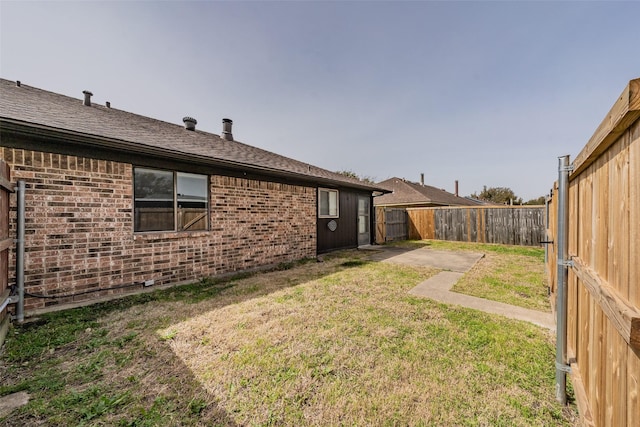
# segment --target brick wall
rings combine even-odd
[[[105,289],[72,298],[46,299],[26,297],[25,312],[134,290],[142,288],[108,289],[154,279],[156,285],[184,282],[204,277],[256,268],[313,256],[316,251],[316,188],[213,175],[210,179],[210,230],[197,232],[133,233],[133,169],[132,164],[1,147],[0,154],[11,167],[13,181],[24,180],[27,187],[26,194],[25,291],[32,294],[59,295]],[[12,232],[15,237],[16,195],[12,199]],[[10,264],[15,265],[15,253]]]

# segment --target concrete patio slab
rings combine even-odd
[[[371,255],[370,259],[377,261],[381,261],[416,266],[428,266],[444,270],[459,272],[465,272],[472,268],[484,255],[483,253],[467,252],[443,251],[426,248],[414,249],[386,248]]]

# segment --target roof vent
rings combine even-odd
[[[232,128],[233,121],[232,120],[227,118],[222,118],[223,126],[222,138],[229,141],[233,141]]]
[[[105,104],[106,108],[111,108],[111,105],[109,101],[106,101]]]
[[[186,129],[192,131],[194,131],[196,128],[197,120],[194,118],[187,116],[183,118],[183,121]]]
[[[89,90],[84,90],[83,92],[84,96],[84,100],[83,104],[86,106],[91,106],[91,96],[93,95],[92,92],[88,91]]]
[[[21,86],[21,83],[18,79],[16,82],[16,86],[19,87]]]

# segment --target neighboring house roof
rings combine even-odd
[[[371,191],[381,191],[380,187],[236,141],[227,140],[217,135],[199,130],[191,131],[180,125],[173,124],[93,103],[89,106],[83,105],[83,100],[54,93],[0,78],[0,130],[34,136],[57,138],[63,136],[65,141],[73,143],[89,143],[97,147],[120,150],[134,154],[144,154],[192,161],[227,168],[283,177],[294,178],[319,184],[350,187]]]
[[[380,196],[374,198],[374,205],[379,206],[477,206],[477,203],[464,197],[460,197],[441,189],[431,186],[411,182],[400,178],[394,177],[376,184],[393,192]]]
[[[478,199],[468,196],[463,197],[475,205],[488,206],[497,206],[497,204],[489,201]]]

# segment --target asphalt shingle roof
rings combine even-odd
[[[431,186],[407,181],[401,178],[394,177],[378,183],[377,185],[393,192],[374,198],[374,205],[416,205],[421,204],[437,206],[476,206],[479,204],[465,198],[457,196],[444,190]]]
[[[218,135],[198,130],[194,131],[186,130],[184,126],[166,122],[93,103],[90,107],[83,105],[83,100],[58,94],[22,84],[18,86],[12,81],[0,78],[0,128],[9,123],[55,131],[79,133],[86,137],[115,142],[132,143],[141,148],[148,147],[164,153],[169,157],[173,153],[191,156],[195,159],[222,163],[231,167],[247,167],[267,173],[283,172],[305,180],[342,185],[373,191],[380,190],[379,187],[296,160],[236,141],[228,141]]]

